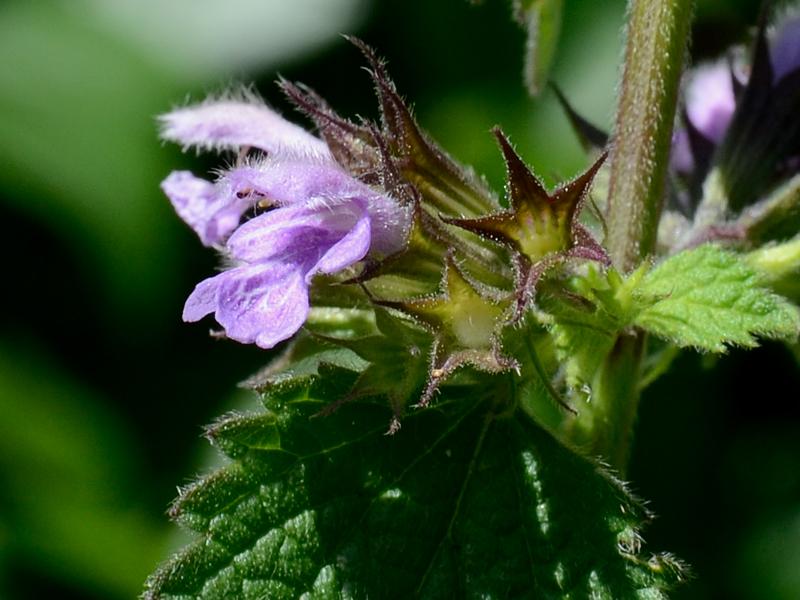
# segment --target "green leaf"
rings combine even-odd
[[[538,95],[546,83],[560,36],[562,20],[563,0],[515,0],[515,10],[517,19],[527,32],[524,72],[525,83],[531,95]]]
[[[658,598],[681,577],[679,564],[666,556],[642,558],[637,528],[649,515],[603,468],[565,448],[507,400],[506,378],[489,378],[487,387],[445,388],[435,405],[408,415],[397,435],[383,435],[392,414],[385,402],[362,399],[349,402],[327,417],[315,416],[339,398],[358,376],[358,370],[318,363],[319,377],[304,377],[265,394],[266,413],[227,416],[208,429],[208,436],[232,461],[183,490],[170,513],[182,524],[196,531],[200,538],[161,567],[148,581],[145,598],[478,598],[537,597]]]
[[[789,338],[796,335],[800,326],[797,308],[765,288],[756,272],[736,255],[712,245],[704,245],[670,257],[646,275],[636,291],[641,298],[653,301],[650,306],[640,311],[634,320],[635,324],[682,347],[690,346],[707,351],[724,352],[729,345],[752,347],[757,345],[756,336],[772,338]]]
[[[320,374],[320,368],[340,367],[347,370],[360,371],[366,366],[365,361],[351,351],[334,345],[323,340],[306,336],[300,336],[292,344],[283,356],[243,383],[245,386],[265,394],[276,395],[286,388],[291,392],[300,383],[314,381]]]

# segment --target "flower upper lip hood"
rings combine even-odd
[[[182,315],[185,321],[196,321],[213,312],[229,338],[269,348],[291,336],[303,325],[309,310],[308,288],[315,273],[334,274],[362,260],[369,253],[388,255],[401,249],[409,227],[409,211],[390,196],[355,179],[336,163],[325,143],[248,95],[240,99],[226,98],[176,110],[161,117],[162,137],[188,147],[241,150],[252,147],[262,150],[267,157],[231,168],[213,183],[183,171],[172,172],[161,185],[180,217],[196,232],[204,245],[219,247],[234,266],[200,283],[188,298]],[[255,212],[257,204],[271,206],[271,210],[240,223],[245,213]]]
[[[162,138],[182,144],[184,148],[193,147],[208,150],[237,149],[251,146],[273,155],[320,156],[330,158],[330,151],[324,142],[270,109],[254,94],[245,91],[218,99],[210,99],[197,105],[177,109],[159,117]]]

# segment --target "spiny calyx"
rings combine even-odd
[[[482,371],[496,373],[516,367],[517,362],[501,353],[499,333],[507,323],[511,299],[508,295],[500,294],[469,279],[459,266],[450,250],[445,257],[445,264],[439,294],[401,301],[380,302],[386,306],[399,311],[411,317],[434,335],[430,356],[430,367],[428,384],[420,401],[420,405],[426,405],[441,382],[454,371],[465,364]]]
[[[445,218],[447,222],[495,241],[512,246],[533,265],[550,254],[580,248],[602,259],[602,250],[577,221],[579,210],[595,176],[607,155],[602,154],[589,169],[572,181],[560,186],[550,194],[515,151],[506,137],[498,128],[493,131],[497,138],[506,163],[508,180],[507,187],[510,209],[483,217],[465,219]]]

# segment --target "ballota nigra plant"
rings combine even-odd
[[[622,484],[640,392],[684,348],[721,354],[729,345],[755,347],[757,338],[796,339],[800,236],[800,13],[780,14],[775,28],[764,17],[746,58],[700,66],[681,79],[691,14],[690,0],[634,0],[630,3],[626,50],[615,129],[609,136],[583,119],[558,95],[592,157],[584,173],[548,191],[499,128],[493,131],[508,171],[505,195],[501,199],[471,170],[455,161],[420,128],[373,49],[353,38],[369,65],[380,107],[380,122],[342,118],[311,88],[281,79],[280,89],[315,124],[315,134],[289,122],[244,90],[161,116],[162,136],[185,146],[238,152],[236,163],[212,182],[174,171],[162,185],[180,217],[225,258],[222,272],[198,284],[185,303],[184,321],[197,321],[212,313],[226,338],[267,348],[286,342],[281,356],[246,383],[263,399],[263,412],[225,415],[207,429],[207,438],[230,458],[223,467],[181,490],[170,515],[199,538],[158,569],[145,585],[147,598],[543,598],[661,598],[687,575],[685,565],[668,554],[646,554],[638,531],[650,514]],[[531,34],[528,87],[541,87],[557,35],[561,2],[519,0],[516,12]]]

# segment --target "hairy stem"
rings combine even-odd
[[[611,154],[611,173],[607,221],[609,230],[607,244],[613,263],[622,272],[630,272],[654,249],[658,222],[663,198],[681,70],[684,63],[692,11],[692,0],[630,0],[627,39],[620,97],[616,117],[614,144]]]
[[[607,221],[608,227],[607,245],[613,263],[622,274],[632,271],[653,251],[665,191],[667,170],[681,73],[685,58],[692,14],[692,0],[630,0],[625,58],[612,152]],[[574,440],[605,459],[623,475],[627,465],[640,394],[641,365],[646,341],[643,332],[622,333],[602,365],[593,386],[592,403],[576,421],[573,433]]]
[[[645,340],[644,333],[622,334],[605,360],[593,384],[591,403],[573,423],[569,435],[572,442],[591,455],[601,457],[619,473],[624,476],[628,461],[638,405],[641,371],[641,364]]]

